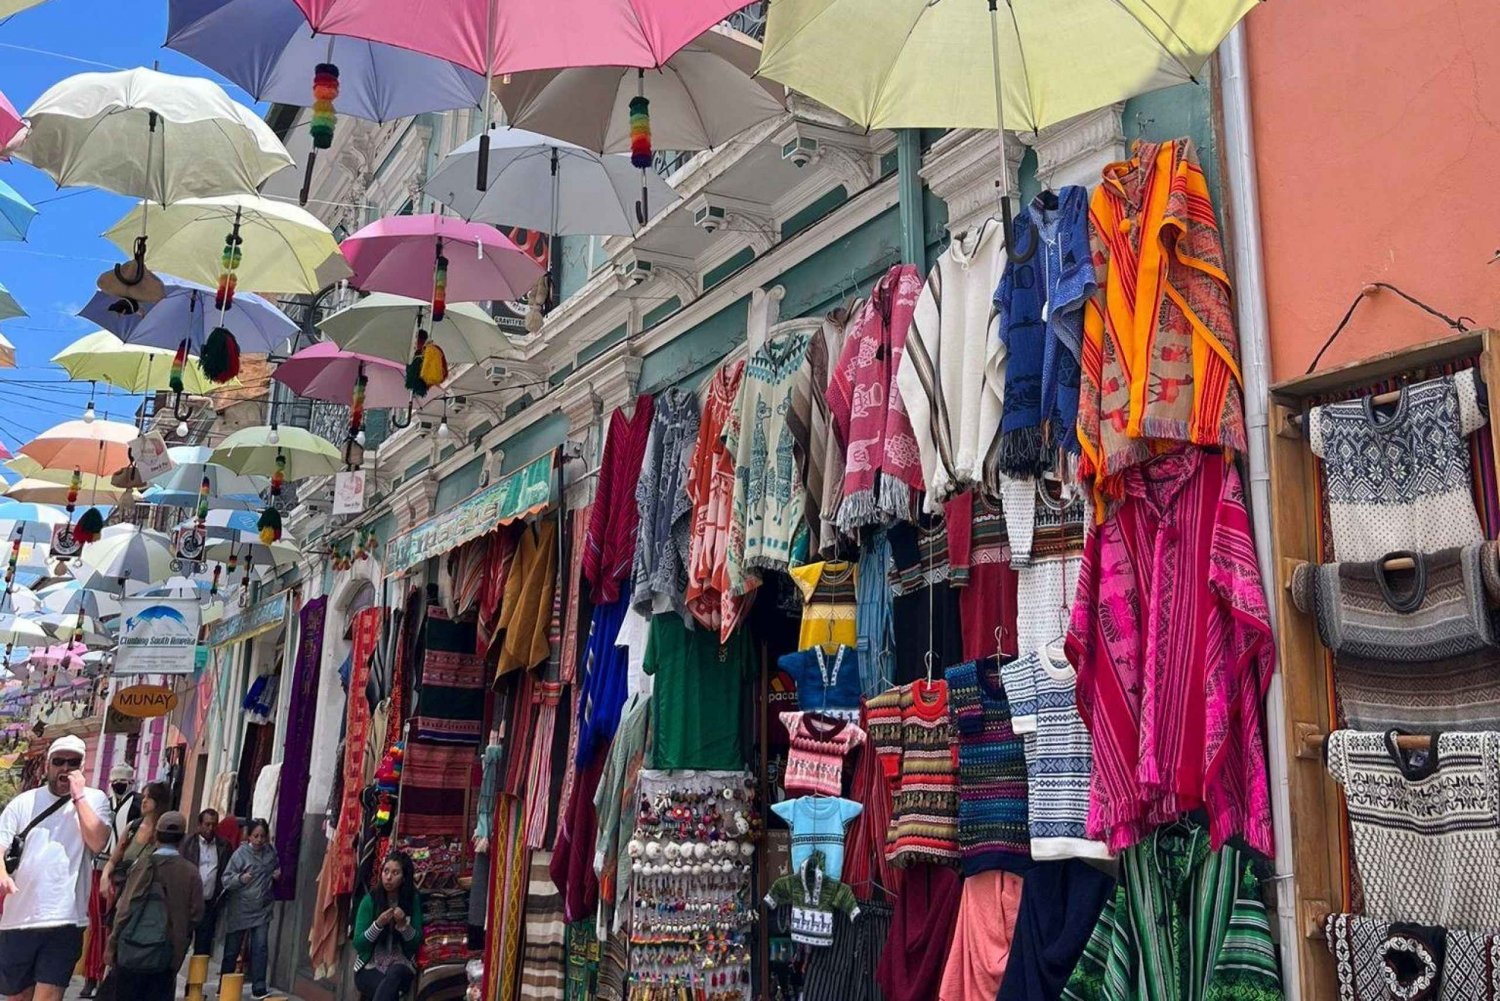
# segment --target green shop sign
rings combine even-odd
[[[392,539],[385,547],[385,573],[392,574],[403,572],[424,561],[447,552],[498,527],[545,509],[555,502],[553,467],[556,452],[550,451],[525,466],[409,531]]]
[[[283,591],[271,598],[259,600],[239,614],[221,619],[207,626],[201,651],[208,647],[216,647],[252,638],[281,625],[286,615],[290,592]]]

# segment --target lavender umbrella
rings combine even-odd
[[[113,333],[127,343],[175,350],[183,339],[189,340],[190,354],[199,355],[206,333],[205,316],[210,313],[212,326],[219,326],[214,289],[168,275],[159,275],[168,292],[160,302],[133,304],[134,312],[116,312],[117,305],[123,301],[102,292],[96,293],[77,315]],[[297,325],[269,301],[253,293],[237,292],[221,324],[233,334],[244,352],[269,353],[298,332]]]

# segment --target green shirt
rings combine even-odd
[[[724,647],[719,644],[717,631],[701,628],[689,629],[678,615],[666,614],[653,617],[642,670],[655,677],[651,701],[651,768],[665,770],[690,769],[739,770],[746,767],[741,723],[745,689],[752,678],[751,651],[746,630],[737,630]]]
[[[1160,830],[1120,855],[1121,878],[1062,996],[1067,1001],[1279,1001],[1283,996],[1277,960],[1266,912],[1248,856],[1227,845],[1213,853],[1205,828],[1179,825]]]

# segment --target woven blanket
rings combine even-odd
[[[475,652],[475,628],[473,624],[450,622],[437,607],[429,607],[418,698],[411,733],[414,742],[474,746],[480,743],[484,710],[485,664]]]
[[[346,895],[354,891],[355,839],[361,828],[361,808],[360,797],[364,784],[364,757],[369,736],[370,704],[363,694],[369,674],[369,666],[380,636],[381,608],[366,608],[356,614],[353,623],[352,665],[347,708],[342,793],[336,832],[328,851],[337,858],[333,886],[334,894]]]
[[[473,748],[465,746],[443,746],[412,741],[407,744],[401,779],[398,833],[404,836],[423,835],[467,836],[468,828],[466,821],[467,794],[473,784],[472,778],[477,756]]]

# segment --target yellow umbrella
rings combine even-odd
[[[984,0],[778,0],[771,4],[759,72],[830,107],[867,128],[921,127],[1038,129],[1155,89],[1194,80],[1219,43],[1257,0]]]
[[[274,476],[279,467],[286,481],[321,475],[331,475],[343,468],[343,457],[338,448],[325,439],[304,429],[286,426],[267,425],[245,428],[232,434],[214,449],[209,461],[241,474]]]
[[[28,455],[22,454],[4,462],[5,466],[22,478],[36,481],[66,485],[70,482],[73,471],[71,467],[65,468],[44,466]],[[85,472],[83,476],[82,490],[86,492],[92,490],[106,491],[115,489],[110,485],[109,477]]]
[[[73,379],[103,382],[120,388],[130,393],[144,393],[168,389],[175,351],[168,349],[125,343],[109,331],[99,330],[68,345],[51,359],[65,370]],[[183,392],[203,396],[218,389],[239,386],[237,379],[225,384],[212,384],[204,375],[197,359],[190,356],[183,372]]]
[[[4,492],[4,496],[12,500],[30,503],[66,504],[69,491],[68,483],[30,477],[25,477],[13,483]],[[91,503],[118,505],[128,490],[111,485],[108,477],[96,477],[91,474],[84,474],[80,495]],[[71,472],[64,474],[56,470],[48,470],[49,474],[71,476]]]

